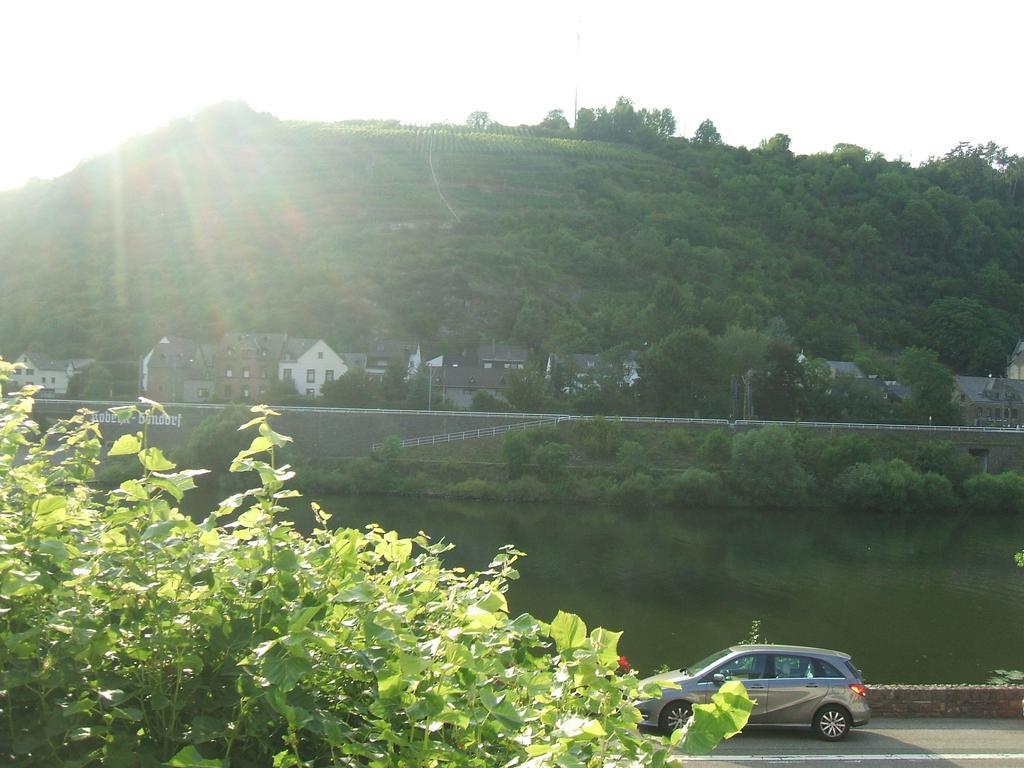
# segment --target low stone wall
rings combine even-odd
[[[1024,686],[959,685],[870,685],[869,690],[869,700],[873,716],[918,717],[938,717],[1021,718],[1024,695]]]

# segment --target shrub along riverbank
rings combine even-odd
[[[1024,474],[1014,471],[984,475],[975,459],[950,440],[921,435],[818,432],[779,426],[737,433],[724,429],[703,432],[663,428],[635,428],[601,419],[523,432],[510,432],[501,437],[428,448],[402,449],[394,439],[371,457],[303,466],[306,490],[350,494],[396,494],[521,501],[567,501],[576,503],[626,505],[655,503],[671,506],[833,506],[847,512],[890,512],[933,513],[964,507],[980,513],[1024,513]]]

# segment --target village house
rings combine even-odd
[[[503,368],[486,368],[460,365],[449,367],[430,367],[432,391],[439,393],[442,400],[446,400],[458,409],[465,410],[471,407],[474,396],[479,392],[484,392],[502,401],[507,401],[506,392],[508,384],[508,376],[513,372]]]
[[[283,346],[282,356],[278,366],[278,378],[283,382],[292,384],[296,392],[312,398],[322,394],[322,386],[345,374],[350,368],[342,356],[337,353],[322,339],[288,338]]]
[[[528,349],[524,346],[491,343],[489,344],[480,344],[477,349],[477,359],[480,367],[486,369],[524,369],[528,356]]]
[[[418,371],[422,361],[419,343],[391,340],[382,340],[372,343],[369,347],[366,357],[365,370],[370,377],[379,380],[383,380],[388,370],[404,369],[406,377],[413,375]]]
[[[209,402],[214,390],[214,359],[215,345],[198,343],[190,339],[174,336],[165,336],[141,359],[139,384],[140,392],[151,399],[162,403],[185,402]]]
[[[1016,427],[1024,423],[1024,380],[1007,378],[964,376],[955,376],[954,402],[961,408],[964,424],[974,426],[985,426]]]
[[[214,357],[215,386],[214,395],[217,399],[225,401],[248,401],[265,397],[271,385],[278,377],[278,363],[282,358],[287,335],[279,333],[225,333],[217,345]]]
[[[181,337],[165,336],[143,358],[140,365],[139,383],[142,394],[160,402],[259,401],[267,398],[276,382],[288,382],[296,393],[312,397],[320,396],[322,386],[352,369],[365,367],[366,357],[361,353],[337,353],[322,339],[294,337],[279,333],[226,333],[217,343],[207,344]]]
[[[38,351],[27,351],[16,359],[14,363],[20,363],[25,367],[13,372],[10,379],[11,384],[17,387],[28,385],[36,385],[44,388],[37,393],[37,397],[61,397],[66,395],[69,382],[74,375],[83,371],[95,363],[94,358],[53,358],[48,354]]]

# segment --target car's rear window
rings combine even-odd
[[[852,659],[848,659],[843,662],[847,669],[848,669],[851,676],[857,679],[861,679],[861,674],[854,664]]]
[[[842,679],[846,676],[838,670],[834,665],[824,660],[812,657],[811,662],[814,677],[819,678],[837,678]]]

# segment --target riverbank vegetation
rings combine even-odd
[[[616,647],[621,633],[587,627],[579,616],[559,611],[548,624],[526,613],[514,618],[505,597],[519,553],[507,547],[480,573],[445,567],[446,547],[421,535],[407,539],[379,528],[327,530],[328,513],[315,506],[317,526],[305,537],[280,517],[293,473],[279,458],[289,439],[273,430],[261,406],[246,425],[246,447],[230,462],[231,473],[258,478],[256,486],[228,498],[201,520],[181,515],[178,505],[204,470],[181,470],[139,432],[118,437],[108,453],[135,460],[137,475],[108,493],[89,487],[101,450],[99,426],[80,415],[41,434],[32,420],[29,396],[0,399],[0,710],[0,762],[25,766],[127,765],[144,767],[213,768],[349,765],[408,766],[443,764],[487,768],[497,765],[663,766],[670,743],[639,734],[634,702],[657,689],[641,689],[635,674],[624,673]],[[738,683],[696,711],[692,727],[671,740],[690,752],[705,752],[743,727],[752,705]]]
[[[1024,514],[1024,474],[1011,470],[996,474],[982,474],[977,460],[952,441],[925,435],[819,431],[779,426],[736,432],[727,429],[693,430],[675,427],[639,427],[595,418],[565,426],[510,432],[503,437],[403,450],[395,438],[370,457],[311,465],[303,472],[309,492],[417,495],[517,501],[549,501],[618,505],[657,504],[682,507],[766,506],[771,507],[824,506],[847,511],[929,514],[963,507],[980,514]]]

